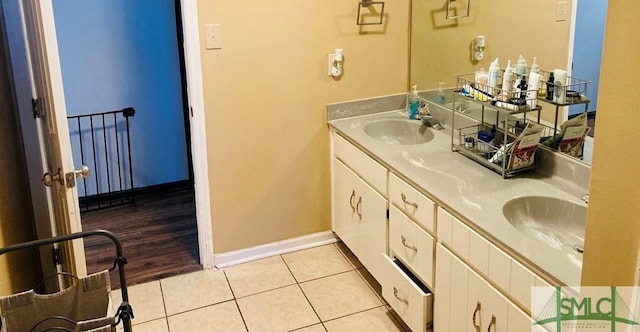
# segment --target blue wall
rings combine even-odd
[[[134,187],[142,187],[187,179],[188,175],[180,76],[179,58],[173,0],[55,0],[53,2],[68,116],[101,112],[132,106],[136,109],[136,115],[130,121]],[[78,130],[71,122],[70,129],[76,165],[80,165]],[[110,138],[114,137],[116,123],[107,121],[105,134]],[[118,117],[118,135],[122,135],[124,129],[122,117]],[[113,175],[117,160],[112,159],[109,172]],[[106,191],[105,179],[100,179],[100,192]],[[87,145],[88,132],[83,130],[83,145]],[[99,163],[95,167],[104,172],[105,165]],[[105,148],[99,146],[99,154]],[[79,187],[80,195],[84,189]]]
[[[588,111],[595,111],[597,103],[597,99],[603,43],[608,0],[578,0],[575,27],[574,47],[572,76],[591,81],[587,89],[587,95],[590,100]],[[579,105],[575,106],[571,106],[569,113],[571,115],[584,112],[584,105]]]

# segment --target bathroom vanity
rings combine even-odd
[[[543,241],[544,235],[517,224],[517,220],[502,211],[515,199],[542,197],[581,206],[580,196],[586,193],[585,185],[572,180],[589,172],[578,163],[569,167],[557,166],[573,162],[568,158],[547,153],[536,172],[505,180],[498,174],[451,150],[451,129],[437,130],[421,126],[419,121],[408,120],[402,104],[403,95],[328,106],[331,146],[332,190],[332,229],[360,260],[382,287],[383,296],[412,331],[528,331],[532,328],[531,286],[580,285],[581,254],[573,249],[573,243],[555,243]],[[452,112],[432,103],[431,112],[446,125],[451,124]],[[566,241],[580,241],[580,234]],[[470,121],[463,117],[455,121]]]

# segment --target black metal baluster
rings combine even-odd
[[[120,194],[120,204],[124,203],[123,199],[124,199],[123,191],[124,193],[122,181],[121,166],[120,153],[119,144],[118,129],[117,112],[114,112],[113,114],[115,133],[115,140],[116,152],[118,176],[118,182]]]
[[[101,114],[103,130],[103,138],[105,158],[106,169],[107,185],[107,189],[108,205],[112,207],[112,199],[111,180],[109,164],[109,157],[108,148],[107,133],[106,135],[107,130],[107,126],[105,120],[105,113]]]
[[[95,131],[93,121],[93,115],[89,116],[90,122],[91,132],[92,144],[93,160],[95,172],[96,193],[97,207],[99,210],[100,208],[100,195],[101,197],[99,182],[100,173],[99,173],[96,154],[95,139]]]

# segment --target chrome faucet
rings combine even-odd
[[[429,127],[431,127],[437,130],[445,129],[444,128],[444,127],[440,121],[434,117],[430,115],[425,115],[420,118],[422,125]]]
[[[444,125],[437,119],[431,115],[427,104],[423,103],[420,108],[419,113],[417,119],[421,120],[422,125],[429,127],[431,127],[437,130],[439,130],[444,129]]]

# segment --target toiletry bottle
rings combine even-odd
[[[560,104],[564,104],[566,101],[567,77],[567,71],[559,69],[555,69],[554,72],[555,79],[554,90],[554,97],[553,102]]]
[[[446,103],[446,99],[444,93],[443,87],[445,83],[446,82],[439,82],[438,85],[438,89],[436,97],[436,102],[439,104],[443,105]]]
[[[511,62],[509,59],[507,65],[505,68],[504,73],[502,79],[502,83],[500,92],[498,100],[504,101],[508,100],[509,96],[509,94],[512,90],[512,82],[511,82],[513,75],[513,69],[511,66]]]
[[[530,70],[530,74],[532,72],[540,74],[539,73],[539,67],[537,63],[537,57],[534,57],[533,59],[533,63]]]
[[[537,105],[538,91],[540,83],[540,74],[532,71],[529,74],[529,80],[528,85],[529,83],[528,89],[526,93],[527,105],[531,108],[535,108]]]
[[[483,67],[480,70],[475,72],[475,81],[474,88],[479,91],[485,92],[486,94],[487,90],[488,78],[488,74]]]
[[[555,82],[554,73],[550,71],[548,80],[546,84],[547,89],[546,92],[546,100],[553,100],[554,98],[554,84]]]
[[[533,57],[533,63],[531,69],[529,73],[528,84],[528,89],[526,94],[527,104],[530,108],[535,108],[537,105],[538,91],[540,87],[540,79],[539,68],[537,62],[537,57]]]
[[[520,77],[526,75],[527,71],[527,65],[526,61],[522,55],[520,55],[517,62],[516,67],[516,74]]]
[[[499,66],[498,58],[496,58],[490,65],[488,75],[488,86],[487,93],[495,97],[497,95],[496,91],[497,89],[500,71]]]
[[[419,114],[420,100],[417,90],[417,85],[413,85],[412,88],[411,92],[408,97],[409,105],[409,118],[412,119],[417,119],[417,115]]]
[[[527,93],[528,87],[525,76],[522,76],[516,90],[516,96],[519,100],[519,105],[524,105],[524,103],[527,97]]]

